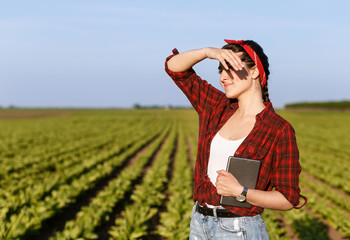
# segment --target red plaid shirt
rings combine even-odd
[[[265,102],[266,106],[263,111],[256,116],[256,122],[254,128],[245,139],[234,154],[234,156],[244,158],[256,159],[261,161],[261,167],[256,188],[260,190],[270,191],[274,188],[285,196],[288,201],[296,207],[299,203],[300,192],[299,183],[299,176],[301,169],[299,162],[299,154],[296,142],[295,133],[293,127],[285,120],[275,113],[271,103]],[[220,196],[217,192],[216,188],[211,182],[207,174],[210,147],[212,139],[219,130],[234,113],[238,107],[237,102],[227,98],[225,94],[212,86],[198,76],[192,68],[184,72],[173,72],[167,68],[167,61],[179,52],[174,48],[173,54],[166,59],[165,67],[166,71],[176,84],[185,94],[199,115],[199,133],[197,155],[194,177],[194,192],[193,199],[203,205],[205,202],[212,205],[220,205]],[[243,216],[253,216],[262,212],[263,208],[254,205],[250,209],[237,207],[223,206],[228,210],[236,214]]]

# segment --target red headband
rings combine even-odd
[[[227,43],[232,44],[236,44],[241,45],[251,58],[254,62],[257,67],[260,74],[260,78],[262,89],[266,84],[266,77],[265,72],[263,66],[259,57],[251,47],[246,44],[244,40],[238,40],[240,41],[233,40],[229,40],[225,39],[224,41]]]

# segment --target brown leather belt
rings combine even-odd
[[[240,217],[242,216],[233,213],[225,209],[216,209],[217,217],[229,218]],[[200,205],[197,203],[196,204],[196,211],[204,215],[205,216],[214,216],[214,212],[212,208],[208,208]]]

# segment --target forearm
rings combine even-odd
[[[246,201],[251,204],[257,206],[264,208],[278,210],[289,210],[293,208],[293,205],[285,198],[283,194],[277,191],[267,191],[252,189],[248,189]],[[232,174],[228,172],[223,170],[217,171],[218,175],[217,179],[216,184],[217,191],[219,195],[235,197],[243,192],[243,187]]]
[[[293,208],[293,205],[285,198],[283,194],[277,191],[265,191],[253,189],[249,189],[247,195],[247,200],[250,204],[269,209],[278,210],[289,210]]]
[[[174,72],[183,72],[189,69],[197,63],[207,58],[206,50],[205,48],[201,48],[201,49],[192,50],[178,54],[173,57],[169,60],[167,64],[168,68],[169,69]]]

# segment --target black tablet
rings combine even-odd
[[[230,156],[228,160],[227,167],[226,171],[230,172],[238,181],[241,185],[249,189],[255,189],[259,173],[261,162],[258,160],[249,159],[243,158],[239,158]],[[247,202],[240,202],[235,199],[237,198],[225,196],[221,196],[220,203],[222,205],[234,206],[239,207],[251,208],[252,205]]]

